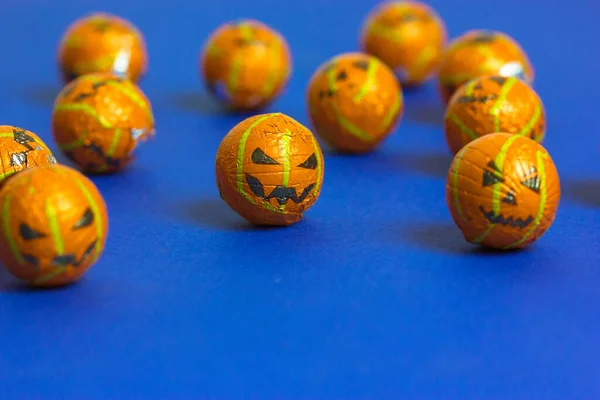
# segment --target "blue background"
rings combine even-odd
[[[440,124],[443,115],[433,83],[406,94],[406,112],[399,128],[378,152],[362,157],[327,156],[323,195],[301,223],[284,229],[253,229],[221,202],[214,181],[214,154],[224,134],[244,117],[223,115],[205,95],[198,74],[198,53],[209,33],[221,23],[240,17],[256,17],[286,35],[294,55],[294,73],[285,95],[271,107],[306,123],[305,87],[313,71],[324,60],[340,52],[355,50],[362,19],[375,2],[363,0],[268,0],[170,1],[1,0],[0,123],[24,126],[51,142],[49,127],[53,99],[60,88],[55,61],[56,45],[68,23],[93,10],[113,12],[133,21],[147,36],[151,70],[140,85],[154,104],[158,137],[143,147],[134,166],[118,176],[94,178],[109,206],[110,228],[105,254],[81,283],[61,290],[27,291],[3,271],[0,275],[0,390],[2,399],[22,398],[301,398],[592,399],[600,397],[600,288],[600,183],[598,98],[600,53],[599,6],[588,0],[430,1],[446,21],[451,38],[473,27],[504,30],[518,40],[528,52],[537,72],[535,87],[545,103],[548,117],[547,146],[560,172],[563,194],[555,224],[537,244],[522,253],[488,253],[466,243],[452,222],[444,198],[445,172],[450,161]]]

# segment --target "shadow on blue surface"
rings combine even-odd
[[[59,85],[40,83],[18,86],[13,89],[15,96],[27,102],[42,106],[52,106],[57,96],[61,89]]]
[[[465,241],[461,233],[457,227],[450,222],[441,222],[439,223],[425,223],[403,229],[399,234],[403,236],[398,240],[407,239],[416,245],[431,251],[448,254],[482,256],[502,256],[514,254],[526,250],[500,250],[487,248],[473,245]]]
[[[357,163],[365,168],[371,168],[376,171],[387,170],[395,170],[399,169],[418,173],[432,177],[445,179],[453,159],[451,154],[443,152],[416,152],[409,150],[396,151],[392,152],[376,151],[372,153],[363,155],[344,154],[336,151],[326,146],[323,146],[324,155],[328,158]]]
[[[440,101],[437,89],[433,82],[427,82],[421,86],[411,87],[403,86],[403,90],[405,110],[403,119],[407,121],[413,122],[418,124],[441,128],[443,126],[445,107]]]
[[[565,181],[561,183],[563,187],[562,191],[566,197],[570,198],[579,203],[586,206],[596,208],[600,208],[600,179],[586,179],[588,180],[572,181]]]
[[[397,235],[401,235],[400,239],[407,239],[414,244],[420,247],[437,252],[451,254],[465,254],[473,251],[473,246],[468,243],[463,239],[462,235],[456,226],[449,222],[433,223],[427,223],[417,224],[413,226],[403,228]]]
[[[171,97],[170,104],[175,108],[181,111],[205,114],[214,115],[226,115],[227,111],[207,93],[197,92],[184,92],[180,93],[174,93]]]
[[[445,179],[448,173],[448,170],[452,162],[453,158],[450,154],[444,153],[422,153],[405,152],[394,154],[393,157],[394,163],[403,169],[409,170],[413,172],[417,172],[434,177]]]
[[[169,211],[171,215],[180,220],[214,229],[232,231],[240,231],[256,229],[239,216],[233,211],[219,198],[206,198],[202,199],[187,199],[183,201],[172,203]]]
[[[443,126],[445,109],[440,104],[427,103],[415,104],[407,103],[405,113],[405,118],[409,121],[421,124],[439,127]]]
[[[246,118],[253,116],[260,112],[231,111],[221,105],[208,93],[200,91],[191,91],[185,92],[173,93],[170,98],[170,102],[165,104],[181,111],[213,116],[217,115],[229,117],[233,116],[237,117]]]
[[[28,294],[37,292],[42,293],[54,291],[59,291],[68,289],[69,285],[57,287],[34,287],[30,286],[14,277],[7,271],[4,265],[0,264],[0,293],[21,293]]]
[[[0,264],[0,292],[9,292],[20,291],[23,285],[14,278],[9,273],[5,268],[4,265]]]

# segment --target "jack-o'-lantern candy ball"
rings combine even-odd
[[[62,151],[86,173],[110,173],[120,170],[133,160],[133,153],[140,143],[152,138],[155,133],[155,123],[150,102],[139,88],[129,80],[111,74],[97,73],[84,75],[67,84],[59,94],[55,102],[52,117],[52,130],[54,138]]]
[[[0,205],[3,211],[0,233],[0,259],[9,272],[32,285],[47,287],[64,285],[77,281],[97,261],[104,249],[108,227],[108,217],[105,203],[95,185],[86,177],[77,171],[67,166],[57,164],[42,166],[25,170],[8,180],[0,191]]]
[[[390,1],[379,5],[368,15],[361,37],[361,46],[364,51],[379,58],[389,66],[396,74],[402,85],[417,85],[422,83],[430,77],[437,69],[441,60],[447,39],[446,29],[444,23],[437,13],[430,6],[418,1]]]
[[[335,149],[341,152],[360,154],[370,152],[379,146],[391,133],[396,127],[403,114],[404,106],[401,86],[392,71],[376,57],[361,53],[346,53],[331,59],[320,66],[310,79],[307,96],[309,115],[316,134]]]
[[[548,152],[538,143],[526,137],[507,133],[493,133],[479,138],[467,144],[455,157],[448,173],[446,187],[447,203],[452,217],[468,242],[492,248],[503,249],[511,249],[524,248],[537,240],[546,232],[553,222],[558,208],[561,192],[558,172]]]
[[[66,83],[84,74],[100,72],[111,73],[124,77],[136,82],[146,73],[148,65],[148,58],[145,40],[137,28],[129,22],[119,17],[106,13],[95,13],[79,19],[69,26],[62,37],[58,52],[58,60],[63,79]]]
[[[540,98],[534,90],[526,83],[514,77],[489,76],[474,79],[459,88],[452,97],[446,109],[445,120],[445,138],[451,150],[455,155],[464,145],[483,135],[498,132],[503,132],[526,136],[541,144],[545,136],[546,120],[544,107]]]
[[[56,164],[57,161],[48,147],[37,135],[30,131],[14,126],[4,125],[0,127],[0,187],[10,177],[19,172],[25,169],[42,165],[51,164]]]
[[[534,79],[534,70],[527,55],[520,45],[512,38],[506,34],[499,31],[471,30],[455,39],[450,43],[441,63],[438,79],[438,86],[443,101],[445,105],[457,88],[474,78],[493,75],[508,77],[516,77],[531,85]]]
[[[257,110],[263,108],[280,96],[288,82],[292,71],[290,50],[286,41],[278,32],[259,21],[247,19],[224,24],[211,34],[201,53],[200,61],[202,77],[207,88],[216,99],[229,108],[235,110]]]
[[[322,186],[324,169],[322,152],[314,136],[308,129],[292,118],[280,113],[270,113],[251,117],[236,125],[225,137],[219,147],[216,158],[216,181],[221,197],[231,208],[251,223],[257,225],[289,225],[301,220],[303,212],[309,209],[317,200]]]

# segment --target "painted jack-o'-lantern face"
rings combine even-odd
[[[108,218],[105,204],[95,185],[86,177],[72,168],[57,164],[42,166],[24,171],[7,181],[0,191],[0,208],[2,206],[0,238],[0,257],[3,263],[12,274],[36,286],[56,286],[70,283],[80,278],[97,260],[104,248],[108,225]]]
[[[493,75],[507,77],[516,77],[530,84],[534,81],[534,70],[527,55],[521,47],[514,39],[502,32],[479,30],[471,30],[451,42],[442,61],[439,73],[439,88],[443,102],[447,103],[457,88],[474,78]]]
[[[448,173],[446,189],[448,206],[454,221],[462,231],[467,241],[489,247],[505,249],[526,247],[543,235],[553,222],[560,201],[560,185],[557,171],[547,151],[538,143],[526,137],[503,133],[493,133],[479,138],[466,145],[456,156]]]
[[[148,58],[145,42],[142,35],[135,26],[123,19],[107,13],[95,13],[78,20],[68,27],[61,41],[58,53],[58,59],[64,82],[68,82],[84,74],[101,72],[106,73],[112,73],[137,82],[147,70]]]
[[[291,55],[286,40],[277,32],[261,22],[254,20],[240,20],[221,26],[212,33],[201,55],[201,70],[205,84],[211,93],[215,95],[218,100],[232,109],[241,110],[262,109],[280,95],[288,81],[291,74]]]
[[[392,71],[375,57],[360,53],[346,53],[333,58],[319,67],[311,79],[308,89],[307,98],[310,118],[317,134],[336,150],[352,153],[365,153],[373,150],[393,131],[403,114],[404,106],[401,87]]]
[[[237,212],[253,224],[262,225],[289,225],[301,219],[302,213],[313,205],[320,193],[323,175],[323,158],[319,145],[310,131],[292,118],[279,113],[254,116],[243,121],[234,127],[223,140],[218,151],[216,161],[216,171],[217,185],[223,199]]]
[[[38,136],[31,132],[18,127],[5,125],[0,127],[0,185],[2,185],[7,178],[27,168],[49,164],[56,164],[56,160],[47,146]]]
[[[451,150],[455,154],[467,143],[483,135],[498,132],[503,132],[526,136],[540,143],[544,140],[546,120],[544,107],[541,100],[537,94],[529,85],[514,77],[489,76],[475,79],[460,87],[453,95],[446,109],[445,120],[445,132],[446,140]]]

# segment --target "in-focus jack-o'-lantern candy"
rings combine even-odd
[[[320,66],[310,80],[307,96],[309,115],[316,133],[338,151],[352,153],[366,153],[375,149],[395,128],[403,113],[404,107],[401,86],[391,70],[377,58],[363,53],[346,53],[331,59]]]
[[[292,71],[291,56],[286,40],[277,32],[259,21],[246,19],[224,24],[212,33],[202,51],[201,58],[201,71],[205,84],[209,90],[221,103],[234,110],[257,110],[265,107],[279,96],[287,84]]]
[[[145,41],[142,35],[134,25],[119,17],[106,13],[94,13],[79,19],[69,26],[64,34],[59,46],[58,55],[58,61],[63,80],[68,82],[81,75],[99,72],[112,73],[129,79],[136,82],[147,72],[148,58]]]
[[[318,198],[321,189],[324,169],[322,152],[315,138],[308,129],[290,117],[280,113],[270,113],[251,117],[236,125],[226,136],[219,147],[216,159],[216,175],[217,185],[222,198],[232,209],[254,225],[289,225],[301,220],[303,212],[310,208]]]
[[[150,102],[139,88],[129,80],[110,74],[98,73],[84,75],[66,85],[56,99],[52,117],[52,129],[55,140],[65,154],[87,173],[105,173],[114,172],[126,166],[133,158],[133,152],[139,144],[153,137],[155,133],[155,123]]]
[[[438,77],[439,89],[443,102],[447,103],[456,89],[467,82],[478,77],[496,75],[506,77],[516,77],[531,85],[534,81],[534,70],[527,55],[518,43],[512,38],[503,32],[480,30],[471,30],[453,40],[448,47],[442,61]]]
[[[455,154],[465,145],[483,135],[498,132],[503,132],[526,136],[541,144],[545,136],[546,124],[545,110],[541,100],[537,94],[529,85],[514,77],[489,76],[477,78],[460,87],[454,94],[446,108],[445,121],[445,132],[446,140],[451,150]]]
[[[538,143],[526,137],[505,133],[493,133],[479,138],[466,145],[455,157],[448,173],[446,187],[447,204],[453,219],[468,242],[498,249],[513,249],[526,247],[541,237],[548,229],[554,221],[560,199],[561,190],[557,170],[548,152]]]
[[[37,135],[30,131],[14,126],[4,125],[0,127],[0,186],[4,183],[6,179],[18,172],[28,168],[49,164],[56,164],[57,161],[48,147]]]
[[[403,85],[418,85],[427,80],[439,66],[447,39],[446,29],[444,23],[437,13],[429,6],[421,2],[415,1],[392,1],[380,4],[369,15],[362,32],[361,43],[363,51],[377,57],[386,63],[396,74]]]
[[[87,178],[72,168],[58,165],[46,165],[23,171],[7,181],[0,191],[1,222],[0,237],[0,260],[12,274],[32,285],[48,287],[69,284],[79,279],[97,260],[103,251],[107,235],[108,223],[107,211],[104,201],[94,184]]]

